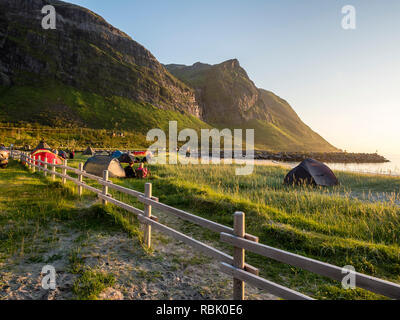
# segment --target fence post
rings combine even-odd
[[[32,172],[35,173],[36,169],[35,164],[36,166],[35,156],[32,156]]]
[[[148,248],[152,247],[151,246],[151,225],[145,223],[144,228],[144,238],[145,246]],[[152,184],[150,183],[146,183],[145,186],[145,197],[147,198],[151,198],[152,196]],[[152,207],[149,205],[145,204],[144,207],[144,216],[148,218],[151,218]]]
[[[106,182],[108,182],[109,177],[109,173],[108,170],[104,170],[103,173],[103,180]],[[108,186],[103,185],[102,190],[103,195],[107,196],[108,194]],[[102,202],[103,205],[107,205],[108,203],[107,201],[103,199]]]
[[[81,197],[82,195],[82,191],[83,189],[81,185],[78,185],[77,188],[78,192],[78,196]],[[82,174],[78,174],[78,180],[81,184],[83,182],[83,178]],[[83,163],[79,163],[79,171],[82,172],[83,172],[83,168],[84,164]]]
[[[245,214],[242,212],[236,212],[234,215],[234,235],[238,237],[244,238],[245,234]],[[233,278],[233,300],[244,300],[245,290],[245,284],[243,281]],[[233,262],[235,268],[244,269],[245,263],[245,250],[242,248],[234,247]]]
[[[68,162],[67,161],[65,158],[63,161],[62,175],[65,176],[66,176],[67,172],[66,168],[64,167],[66,167]],[[62,177],[62,184],[65,185],[66,183],[66,178],[64,177]]]
[[[47,157],[45,157],[44,160],[45,164],[44,162],[44,171],[43,169],[44,173],[45,178],[47,176],[47,172],[48,164],[47,166],[48,161],[47,163]]]
[[[52,181],[55,181],[55,177],[56,167],[55,168],[56,163],[56,159],[53,159],[52,164],[52,170],[51,168],[52,173],[51,178],[52,176]]]

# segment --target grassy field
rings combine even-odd
[[[247,232],[260,236],[260,242],[341,266],[352,265],[360,272],[400,283],[400,206],[400,178],[336,172],[342,185],[332,188],[289,187],[281,184],[288,169],[277,166],[257,166],[251,176],[235,176],[234,166],[227,165],[213,166],[189,166],[156,165],[150,166],[154,194],[162,202],[191,212],[211,220],[232,226],[233,214],[237,210],[246,212]],[[76,199],[71,196],[72,187],[66,190],[56,183],[56,191],[47,205],[41,204],[38,209],[40,214],[34,214],[34,223],[26,224],[26,217],[34,213],[15,214],[27,207],[32,208],[37,198],[45,196],[48,191],[38,174],[26,178],[29,182],[12,180],[16,170],[24,170],[19,167],[12,166],[2,173],[1,188],[1,213],[2,237],[9,240],[0,244],[2,255],[18,254],[26,241],[34,241],[39,229],[45,226],[53,219],[67,219],[76,224],[81,214],[88,222],[80,227],[92,228],[91,217],[102,212],[98,207],[85,209],[77,213],[68,209]],[[247,261],[259,268],[263,277],[321,299],[376,299],[380,297],[363,290],[343,290],[338,283],[302,270],[248,253]],[[106,210],[112,213],[114,222],[135,236],[141,236],[137,229],[137,221],[125,213],[112,207]],[[114,179],[114,182],[143,192],[145,180],[126,180]],[[6,186],[10,183],[25,190],[29,196],[25,199],[14,199]],[[198,239],[218,243],[218,235],[207,231],[201,231],[194,235]],[[141,208],[132,198],[114,193],[115,197]],[[87,158],[80,157],[68,163],[75,167]],[[82,279],[98,279],[93,275],[86,275]],[[195,228],[186,223],[186,232]],[[96,220],[95,227],[104,227]],[[84,198],[90,199],[90,195],[86,193]],[[224,245],[228,252],[232,249]]]
[[[99,271],[86,265],[79,254],[81,248],[85,246],[85,241],[91,233],[110,234],[126,229],[136,239],[140,239],[141,235],[134,221],[121,220],[118,211],[111,208],[105,209],[97,205],[89,205],[94,202],[95,197],[86,192],[81,199],[74,195],[72,183],[64,187],[58,182],[51,182],[38,173],[34,174],[30,173],[19,163],[11,162],[7,169],[0,170],[0,301],[8,286],[7,275],[16,275],[23,266],[30,265],[29,272],[22,277],[24,282],[28,282],[29,278],[39,274],[42,266],[49,264],[55,265],[63,260],[67,261],[67,268],[63,271],[73,274],[72,299],[95,299],[100,292],[115,282],[114,276],[110,273]],[[72,246],[68,247],[63,244],[64,239],[73,237],[74,234],[80,235],[72,241]],[[57,251],[58,246],[62,249]]]
[[[342,186],[331,188],[289,187],[281,184],[288,169],[275,166],[257,166],[253,175],[245,177],[234,176],[234,167],[228,166],[150,166],[152,173],[153,193],[163,202],[224,224],[232,225],[232,214],[238,210],[246,212],[247,231],[260,237],[260,242],[341,266],[351,265],[361,272],[400,283],[400,206],[400,178],[362,175],[337,172]],[[261,269],[261,273],[264,277],[319,298],[350,299],[365,299],[378,297],[363,290],[345,291],[340,288],[340,284],[298,269],[271,261],[248,253],[248,261]],[[125,181],[121,184],[143,191],[143,181]],[[201,236],[217,240],[219,236],[206,232]],[[383,193],[386,201],[376,202],[376,195]]]

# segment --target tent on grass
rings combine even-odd
[[[136,156],[145,157],[150,153],[147,151],[133,151],[133,154]]]
[[[62,159],[57,155],[49,150],[45,149],[40,149],[35,151],[34,150],[31,154],[31,157],[36,160],[46,161],[49,163],[53,163],[53,160],[55,160],[55,164],[60,165],[63,163]],[[40,163],[37,162],[36,165],[39,165],[44,166],[44,164]]]
[[[7,167],[8,163],[9,153],[7,149],[0,148],[0,168],[4,168]]]
[[[92,156],[95,155],[95,151],[92,147],[88,146],[87,148],[83,153],[83,155],[88,155]]]
[[[108,170],[110,178],[125,178],[125,171],[118,160],[109,156],[101,155],[99,156],[95,156],[88,159],[85,164],[83,169],[88,173],[101,177],[103,177],[103,171]]]
[[[324,164],[316,160],[312,159],[305,159],[301,164],[290,171],[284,179],[284,183],[288,185],[298,185],[305,184],[323,186],[334,186],[340,184],[337,178],[331,170],[331,169]]]
[[[134,155],[127,153],[125,153],[121,155],[118,159],[120,163],[128,163],[133,162],[133,163],[137,162],[135,161],[136,159]]]
[[[64,151],[62,151],[62,150],[58,152],[58,156],[64,159],[68,159],[69,158],[68,154]]]
[[[40,141],[40,142],[37,146],[33,151],[34,153],[37,149],[38,150],[44,149],[51,150],[51,147],[45,142],[44,141]]]
[[[121,151],[117,150],[113,152],[112,152],[111,156],[114,158],[118,158],[117,159],[121,156],[122,156],[123,153]]]

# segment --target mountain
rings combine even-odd
[[[240,65],[238,59],[232,59],[216,65],[203,64],[198,62],[191,66],[175,64],[165,65],[166,69],[195,90],[197,100],[200,106],[201,116],[204,121],[218,127],[250,128],[255,129],[256,145],[260,148],[266,148],[270,150],[287,151],[338,151],[330,144],[306,125],[302,121],[288,103],[273,93],[256,87],[246,72]]]
[[[127,130],[144,133],[153,128],[167,129],[169,120],[177,120],[180,128],[210,128],[210,126],[236,128],[255,128],[257,148],[284,151],[334,151],[333,147],[303,123],[287,103],[270,92],[257,88],[236,59],[216,65],[197,63],[192,66],[176,65],[163,66],[149,51],[126,34],[109,24],[101,17],[88,9],[57,0],[0,0],[0,122],[25,124],[30,123],[54,127],[84,127],[98,129]],[[53,5],[57,11],[56,30],[43,30],[41,9],[48,4]]]
[[[60,1],[52,0],[0,0],[0,81],[3,106],[0,112],[1,121],[9,121],[20,120],[30,122],[35,121],[49,125],[62,124],[64,118],[68,124],[74,123],[79,126],[91,126],[96,125],[110,127],[116,124],[124,126],[120,121],[107,121],[114,116],[109,111],[130,118],[129,109],[135,109],[137,104],[148,104],[158,109],[172,111],[198,118],[200,112],[193,90],[171,75],[148,50],[124,33],[110,25],[101,17],[87,9]],[[43,30],[41,22],[44,16],[41,11],[45,4],[53,5],[57,11],[56,30]],[[124,107],[118,101],[124,101]]]

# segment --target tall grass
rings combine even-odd
[[[341,266],[351,264],[360,272],[400,282],[400,209],[399,204],[400,178],[385,177],[337,172],[341,186],[330,188],[284,186],[283,181],[287,169],[277,166],[256,166],[253,174],[249,176],[236,176],[234,165],[209,166],[205,165],[158,165],[149,167],[152,173],[153,193],[163,202],[192,212],[212,220],[232,226],[232,214],[238,210],[246,212],[247,231],[260,237],[261,242]],[[249,254],[249,260],[259,266],[262,274],[281,283],[288,285],[320,298],[378,298],[363,291],[344,292],[336,283],[260,257]],[[118,183],[141,190],[144,182],[124,180]]]
[[[160,201],[227,225],[232,225],[234,212],[240,210],[246,212],[246,222],[247,232],[260,236],[260,242],[341,266],[353,265],[358,271],[400,283],[400,195],[400,178],[336,172],[342,185],[330,188],[284,186],[283,181],[287,169],[277,166],[256,166],[253,174],[249,176],[236,176],[234,165],[209,166],[205,165],[150,165],[153,193]],[[259,267],[262,276],[318,298],[353,299],[373,299],[378,297],[363,290],[347,291],[341,289],[338,283],[299,269],[248,253],[248,262]],[[66,189],[57,187],[56,195],[50,198],[44,186],[42,195],[37,183],[42,184],[44,180],[35,174],[39,182],[25,177],[21,184],[19,193],[23,195],[25,190],[29,195],[28,200],[21,196],[17,198],[7,191],[6,183],[2,184],[3,199],[12,199],[7,205],[15,207],[9,211],[15,215],[15,208],[29,208],[32,203],[36,203],[46,221],[53,212],[57,216],[71,215],[73,185],[68,184]],[[137,220],[122,210],[111,207],[106,209],[117,223],[135,236],[141,236],[137,228]],[[147,180],[112,179],[114,182],[144,192],[144,184]],[[19,243],[17,251],[24,247],[24,239],[31,239],[34,232],[30,229],[28,237],[24,236],[25,229],[21,228],[13,238]],[[142,209],[141,205],[131,197],[111,191],[116,198]],[[6,222],[11,216],[3,214],[1,223],[16,234],[19,227],[8,227]],[[218,235],[205,232],[198,237],[205,237],[209,240],[218,241]],[[87,158],[79,156],[68,164],[74,167]],[[3,177],[10,176],[4,181],[13,181],[15,172],[3,172]],[[36,198],[38,193],[43,197],[49,198],[49,204]],[[40,217],[37,210],[32,215]],[[89,192],[83,195],[90,198]],[[6,206],[0,203],[1,210]],[[6,231],[0,234],[5,237]],[[22,169],[15,167],[17,171]]]

